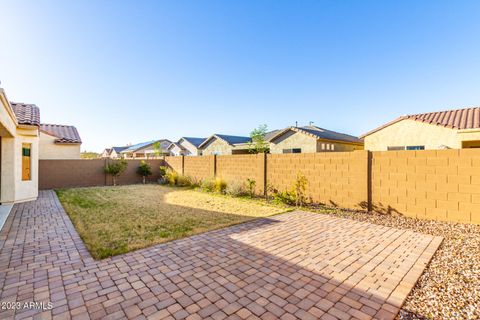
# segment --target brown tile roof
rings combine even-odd
[[[57,143],[64,144],[78,143],[82,143],[81,139],[77,130],[74,126],[63,125],[47,124],[41,124],[40,129],[43,132],[58,138],[54,141]]]
[[[362,135],[361,137],[367,136],[393,124],[402,120],[409,119],[421,122],[453,129],[461,130],[466,129],[480,129],[480,107],[468,108],[442,111],[402,116],[375,129]]]
[[[38,107],[34,104],[28,104],[22,103],[10,102],[11,105],[16,117],[19,124],[23,124],[30,125],[40,126],[40,111]]]

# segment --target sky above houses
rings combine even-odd
[[[163,138],[175,140],[182,136],[208,136],[214,133],[248,135],[253,128],[265,122],[271,130],[297,124],[306,125],[312,120],[316,126],[355,135],[359,135],[401,115],[480,105],[480,1],[474,1],[229,1],[87,1],[3,0],[1,4],[0,35],[0,82],[11,101],[38,104],[43,122],[76,125],[83,140],[82,150],[99,151],[106,147]]]

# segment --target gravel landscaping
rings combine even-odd
[[[444,237],[444,241],[436,253],[429,265],[408,297],[398,317],[400,319],[480,319],[480,226],[474,225],[442,222],[409,218],[398,215],[391,215],[320,208],[311,210],[321,213],[326,213],[346,218],[369,222],[381,225],[403,229],[410,229],[421,233]]]

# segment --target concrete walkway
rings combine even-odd
[[[393,319],[410,291],[441,242],[441,238],[355,221],[298,211],[258,220],[144,249],[100,261],[92,259],[53,191],[42,191],[37,201],[15,205],[0,234],[0,318],[72,319],[119,319],[123,318],[176,319],[246,319]]]

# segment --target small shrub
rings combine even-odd
[[[214,183],[215,185],[214,191],[220,194],[225,194],[225,193],[227,186],[227,182],[224,180],[220,178],[216,178]]]
[[[126,160],[122,159],[123,160],[117,160],[110,163],[106,165],[104,170],[105,172],[106,173],[111,175],[113,179],[113,185],[116,186],[116,181],[117,177],[121,175],[126,169],[128,166],[128,164]]]
[[[183,175],[178,175],[176,185],[182,187],[188,187],[192,185],[192,181],[190,177]]]
[[[247,192],[244,184],[240,182],[236,181],[233,181],[229,183],[228,184],[225,191],[226,194],[229,195],[237,197],[243,196],[247,194]]]
[[[142,176],[142,181],[144,185],[146,182],[146,177],[152,175],[152,172],[151,167],[149,164],[142,160],[137,170],[137,173]]]
[[[206,179],[201,181],[200,186],[201,190],[205,191],[206,192],[214,192],[215,190],[215,180],[213,179]]]
[[[296,181],[295,182],[293,186],[293,192],[295,200],[295,205],[297,206],[301,206],[305,205],[307,201],[306,192],[306,188],[308,184],[308,181],[306,177],[300,173],[297,173]]]
[[[170,185],[172,186],[177,185],[178,179],[178,173],[172,170],[168,169],[166,172],[165,177],[166,182]]]
[[[254,197],[255,193],[256,181],[253,179],[247,179],[246,184],[247,186],[248,194],[250,197]]]
[[[168,167],[164,166],[160,166],[159,169],[159,175],[161,178],[165,177],[166,174],[168,170]]]
[[[287,191],[276,191],[276,192],[273,196],[273,198],[274,202],[279,203],[281,203],[289,205],[293,205],[296,203],[295,194],[291,191],[285,190]]]

